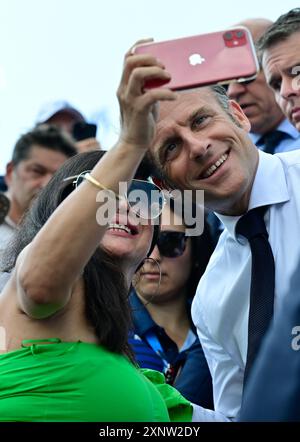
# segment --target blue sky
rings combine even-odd
[[[287,0],[281,1],[242,0],[212,1],[190,0],[179,1],[173,0],[26,0],[0,0],[0,173],[3,173],[6,163],[10,158],[14,144],[20,134],[25,132],[33,126],[40,108],[47,102],[60,99],[68,100],[89,119],[99,123],[98,137],[104,148],[108,148],[116,141],[118,134],[118,107],[115,95],[121,72],[124,52],[138,39],[148,37],[162,40],[220,30],[246,18],[265,17],[274,20],[281,14],[298,5],[296,1]]]

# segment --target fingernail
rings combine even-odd
[[[161,66],[164,70],[166,68],[163,62],[159,59],[157,59],[157,61]]]

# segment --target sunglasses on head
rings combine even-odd
[[[145,180],[133,179],[127,190],[127,192],[123,195],[132,211],[139,217],[145,219],[156,219],[161,213],[165,204],[166,200],[162,190],[150,180]],[[79,186],[85,178],[85,175],[90,173],[90,170],[87,170],[78,175],[67,177],[62,181],[71,181],[75,188]]]
[[[161,231],[158,238],[156,244],[158,248],[161,255],[165,257],[173,258],[181,256],[184,252],[186,248],[186,244],[188,237],[184,232],[172,231]]]

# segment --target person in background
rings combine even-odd
[[[83,114],[68,102],[66,101],[55,101],[48,104],[41,108],[38,114],[36,121],[36,125],[43,124],[49,124],[54,125],[65,131],[74,137],[74,125],[77,123],[88,123],[83,115]],[[78,152],[84,152],[93,150],[97,150],[101,149],[101,145],[94,135],[92,136],[81,140],[76,142],[76,147]]]
[[[6,168],[5,181],[8,188],[5,194],[9,201],[9,206],[7,215],[3,218],[0,227],[0,259],[5,248],[17,227],[24,214],[37,194],[49,181],[58,168],[70,157],[76,154],[76,149],[72,139],[57,128],[53,126],[41,125],[21,136],[17,142],[14,148],[11,161],[7,164]]]
[[[166,204],[161,215],[160,232],[153,251],[142,267],[137,273],[130,298],[134,323],[133,336],[129,341],[133,348],[137,361],[141,367],[152,368],[164,372],[168,383],[174,386],[182,395],[193,403],[201,405],[207,408],[213,409],[213,403],[211,377],[203,351],[191,319],[191,303],[197,287],[199,280],[204,272],[213,250],[212,241],[207,224],[202,235],[192,236],[187,236],[182,214],[174,214],[174,203],[171,198],[170,204]]]
[[[293,258],[294,272],[289,281],[288,288],[288,295],[284,301],[276,321],[272,324],[264,341],[246,388],[240,416],[240,421],[278,421],[295,422],[300,420],[300,407],[299,403],[300,385],[299,379],[300,365],[299,345],[300,315],[299,289],[300,285],[299,260]],[[299,83],[300,61],[300,50],[299,46],[300,34],[300,8],[295,8],[279,17],[261,38],[258,43],[258,47],[261,53],[261,60],[268,84],[272,89],[278,104],[291,123],[300,133],[300,90]],[[298,243],[299,222],[295,234],[295,242]]]
[[[276,101],[285,115],[300,133],[300,84],[299,80],[300,64],[299,56],[300,54],[299,48],[300,24],[300,8],[296,8],[281,16],[261,38],[258,43],[258,47],[261,54],[261,60],[267,82],[270,87],[274,92]]]
[[[5,182],[5,178],[4,176],[0,176],[0,192],[5,192],[7,190],[7,186]]]
[[[274,94],[267,84],[263,70],[261,70],[254,81],[242,83],[233,82],[229,84],[227,91],[229,98],[238,102],[251,124],[251,131],[249,135],[258,148],[268,153],[276,153],[294,150],[300,148],[300,135],[296,128],[289,122],[276,102]],[[250,31],[255,43],[272,24],[272,21],[261,18],[244,20],[237,24],[247,27]]]

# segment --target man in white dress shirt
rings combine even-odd
[[[265,215],[265,220],[276,265],[275,285],[275,318],[278,306],[288,291],[289,281],[300,255],[300,242],[295,240],[294,232],[299,231],[300,219],[300,151],[272,155],[259,151],[248,137],[249,121],[238,104],[229,100],[219,86],[181,93],[175,102],[161,102],[156,133],[151,150],[156,161],[161,167],[171,186],[183,189],[203,189],[205,193],[205,206],[214,211],[224,224],[225,228],[205,273],[201,280],[193,303],[192,314],[212,374],[215,406],[215,412],[198,407],[194,409],[194,420],[203,421],[235,420],[241,405],[248,336],[249,300],[251,277],[251,253],[248,241],[236,235],[235,230],[238,219],[250,209],[261,206],[270,206]]]

